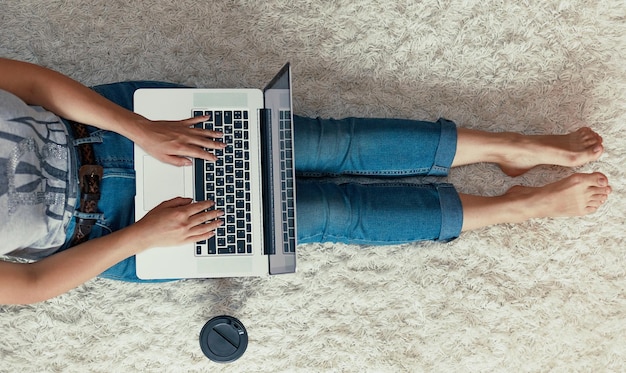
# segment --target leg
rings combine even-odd
[[[518,176],[541,163],[571,167],[576,167],[598,159],[603,152],[602,139],[597,133],[586,127],[565,135],[524,135],[507,132],[495,133],[461,128],[457,129],[453,122],[441,119],[434,123],[413,120],[349,118],[340,120],[326,119],[313,119],[295,116],[294,129],[297,171],[304,175],[331,174],[352,174],[390,176],[435,175],[442,176],[447,174],[448,168],[481,162],[497,163],[508,176]]]
[[[398,184],[337,184],[311,180],[298,182],[296,188],[297,196],[297,226],[299,243],[324,242],[336,242],[372,245],[397,244],[427,240],[447,241],[455,238],[461,233],[462,219],[462,207],[458,194],[450,184],[430,184],[420,185]]]
[[[565,217],[580,216],[595,212],[606,200],[611,192],[611,188],[605,175],[596,172],[589,174],[575,174],[559,181],[542,187],[527,187],[517,186],[512,188],[503,195],[495,197],[485,197],[460,194],[463,207],[463,214],[464,218],[462,231],[465,231],[500,223],[519,223],[532,218],[553,217]]]
[[[509,132],[495,133],[466,129],[458,129],[457,151],[451,167],[480,162],[490,162],[498,164],[505,173],[510,176],[519,176],[534,167],[543,164],[548,164],[569,167],[576,167],[598,159],[603,151],[602,138],[589,128],[585,127],[566,135],[523,135]]]
[[[337,242],[374,245],[397,244],[427,240],[452,240],[461,232],[502,223],[519,223],[532,218],[581,216],[595,212],[606,200],[611,192],[607,177],[600,173],[586,174],[575,174],[560,181],[541,187],[514,187],[502,196],[487,197],[458,194],[450,184],[406,185],[385,184],[381,185],[338,184],[315,182],[298,182],[297,189],[298,239],[300,243],[321,242]]]
[[[446,175],[453,159],[457,142],[456,127],[454,123],[443,119],[432,122],[397,119],[349,118],[339,120],[329,119],[314,119],[294,116],[295,163],[298,174],[308,176],[348,174],[357,175],[383,176]]]

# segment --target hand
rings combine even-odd
[[[156,158],[164,162],[179,166],[192,164],[189,158],[199,158],[211,161],[216,159],[214,155],[205,150],[224,148],[222,143],[212,139],[222,137],[222,133],[193,128],[194,125],[208,119],[204,116],[180,121],[151,121],[116,104],[76,81],[60,73],[28,63],[0,58],[0,88],[12,93],[30,105],[41,106],[61,117],[107,130],[115,132],[130,139]]]
[[[154,208],[132,226],[136,229],[142,229],[138,233],[143,239],[145,247],[160,247],[175,246],[204,240],[214,235],[214,230],[223,224],[223,220],[217,219],[224,214],[221,210],[208,210],[215,205],[212,201],[204,201],[195,203],[189,198],[176,197],[176,198],[163,202]]]
[[[223,137],[222,132],[212,131],[192,127],[196,124],[205,121],[208,117],[196,117],[179,121],[156,121],[142,120],[137,123],[141,130],[141,134],[133,139],[141,148],[160,161],[178,166],[187,166],[193,164],[189,158],[198,158],[213,161],[217,159],[215,155],[205,149],[222,149],[226,146],[223,142],[214,140]]]

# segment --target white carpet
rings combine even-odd
[[[393,247],[363,247],[327,244],[299,246],[299,272],[284,277],[190,281],[158,285],[141,285],[95,280],[51,301],[27,307],[0,307],[0,372],[267,372],[271,371],[406,372],[620,372],[626,359],[626,252],[624,246],[624,212],[626,89],[626,6],[622,0],[455,0],[219,1],[26,0],[0,2],[0,55],[34,62],[62,71],[87,85],[129,79],[159,79],[210,87],[262,87],[286,60],[293,62],[296,112],[314,116],[395,116],[433,120],[442,115],[465,127],[533,133],[566,132],[588,124],[605,138],[606,154],[597,162],[579,169],[607,173],[615,192],[597,214],[583,218],[535,220],[518,226],[502,225],[469,233],[449,244],[425,243]],[[206,360],[198,345],[198,333],[206,321],[220,313],[240,317],[251,335],[248,350],[241,359],[227,366]],[[540,186],[572,172],[558,167],[543,167],[517,179],[508,178],[492,165],[476,165],[454,170],[448,179],[465,192],[497,195],[516,183]]]

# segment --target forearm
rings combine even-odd
[[[219,132],[205,130],[194,126],[207,118],[199,117],[173,121],[161,120],[149,120],[108,100],[89,88],[60,73],[32,64],[0,58],[0,88],[16,95],[28,104],[41,106],[61,117],[115,132],[129,139],[160,161],[179,166],[191,165],[189,158],[198,158],[213,161],[217,158],[205,149],[219,149],[225,146],[223,142],[213,140],[223,135]]]
[[[214,234],[214,230],[223,223],[219,218],[224,212],[213,209],[213,201],[205,201],[194,203],[188,198],[175,198],[164,202],[153,209],[140,220],[132,225],[103,237],[94,239],[31,264],[8,263],[0,261],[0,304],[19,304],[39,302],[61,294],[89,280],[120,261],[151,247],[162,246],[174,246],[206,239]]]
[[[0,59],[0,87],[16,95],[29,104],[41,106],[62,117],[79,122],[89,124],[99,128],[116,132],[133,140],[138,137],[141,125],[147,123],[146,119],[141,116],[123,108],[108,100],[89,88],[74,80],[62,74],[46,68],[23,62],[4,59]]]
[[[147,243],[142,240],[140,232],[132,226],[103,237],[91,240],[31,264],[26,264],[29,268],[27,279],[30,283],[27,287],[31,291],[24,295],[25,298],[15,303],[32,303],[46,300],[66,292],[95,277],[118,262],[141,251],[147,247]]]

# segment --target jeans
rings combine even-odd
[[[435,123],[411,120],[348,118],[340,120],[316,119],[294,116],[294,126],[298,243],[337,242],[372,245],[397,244],[426,240],[450,241],[460,234],[463,218],[461,202],[457,192],[451,184],[411,184],[403,182],[399,177],[427,175],[446,176],[456,152],[456,125],[442,118]],[[76,217],[90,217],[98,220],[92,231],[90,238],[100,237],[134,223],[134,205],[135,183],[133,160],[133,143],[120,135],[89,126],[91,137],[80,141],[92,142],[97,161],[105,170],[101,186],[101,199],[98,204],[101,213],[88,216],[76,211]],[[146,87],[180,87],[174,84],[158,82],[125,82],[97,86],[92,89],[118,104],[132,111],[132,96],[136,89]],[[107,270],[100,276],[125,281],[144,282],[135,275],[135,257],[130,257]],[[351,175],[385,178],[382,183],[362,184],[352,182],[334,182],[332,176],[339,176],[344,180]],[[68,228],[65,249],[69,244],[75,224],[71,222]]]
[[[442,119],[434,123],[399,119],[366,119],[348,118],[340,120],[326,119],[312,119],[294,116],[295,163],[297,175],[296,191],[297,195],[298,243],[321,242],[339,242],[378,245],[404,243],[425,240],[438,240],[447,241],[457,237],[460,233],[462,222],[462,208],[457,192],[450,184],[407,184],[396,178],[420,175],[446,176],[456,151],[456,126],[452,122]],[[318,176],[359,175],[385,177],[385,183],[366,184],[348,183],[338,184]]]

